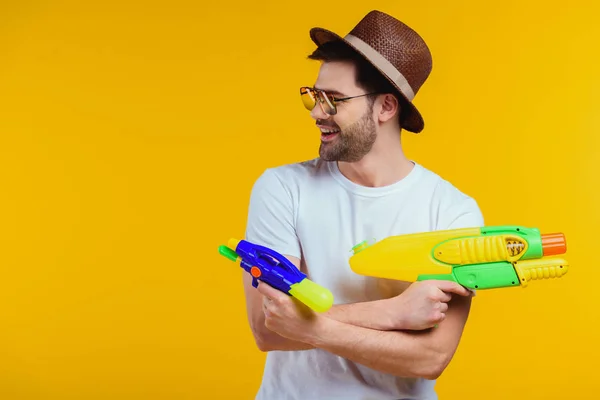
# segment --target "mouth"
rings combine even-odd
[[[333,128],[320,126],[321,136],[321,140],[325,142],[333,140],[340,132],[340,130],[336,128]]]

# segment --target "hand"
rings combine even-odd
[[[473,293],[461,285],[451,281],[441,280],[428,280],[413,282],[404,292],[390,300],[392,307],[388,308],[392,329],[422,330],[434,327],[439,323],[444,320],[448,307],[448,303],[452,298],[452,293],[463,296],[469,296]]]
[[[266,283],[260,281],[257,289],[263,296],[263,310],[265,317],[265,326],[272,331],[291,340],[302,341],[306,342],[309,337],[314,334],[318,323],[322,317],[318,315],[308,307],[294,298],[272,287]]]

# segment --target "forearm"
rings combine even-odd
[[[390,320],[387,316],[390,310],[386,307],[386,300],[377,300],[377,301],[358,303],[335,305],[329,310],[322,315],[326,317],[347,324],[378,330],[386,330],[390,329]],[[270,330],[264,326],[265,317],[262,311],[255,317],[255,331],[260,330],[257,340],[259,347],[262,351],[271,351],[278,350],[282,351],[305,350],[314,348],[314,346],[309,344],[288,339]]]
[[[379,331],[326,318],[321,318],[316,329],[305,341],[310,345],[324,350],[382,372],[404,377],[419,377],[429,379],[436,379],[452,357],[440,347],[435,345],[435,332],[431,330],[415,332],[387,331]]]
[[[398,314],[401,310],[394,310],[390,305],[388,299],[384,299],[366,302],[354,303],[336,305],[322,315],[331,319],[348,324],[376,330],[383,330],[400,329],[392,326],[392,312],[395,320],[401,320]]]
[[[450,362],[458,346],[469,314],[471,303],[470,297],[455,297],[450,303],[445,319],[437,328],[414,331],[379,331],[345,323],[321,316],[314,320],[312,328],[304,335],[298,339],[308,344],[380,371],[398,376],[409,377],[420,377],[428,379],[436,379],[444,370]]]
[[[304,342],[292,340],[284,337],[270,330],[263,325],[260,333],[254,332],[255,340],[258,347],[262,352],[275,351],[299,351],[312,349],[316,348],[312,345]]]

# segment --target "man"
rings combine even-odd
[[[313,28],[309,34],[318,47],[309,58],[322,61],[314,88],[301,88],[301,96],[322,134],[318,159],[268,169],[255,183],[251,195],[246,237],[248,241],[267,246],[285,255],[315,282],[332,290],[336,303],[329,312],[318,314],[264,283],[253,289],[250,274],[243,274],[249,322],[259,349],[268,352],[263,379],[257,398],[261,400],[312,399],[437,399],[433,386],[455,353],[469,312],[471,292],[451,282],[433,281],[410,283],[359,276],[350,271],[348,260],[351,248],[366,239],[380,239],[392,235],[484,225],[482,215],[474,200],[434,173],[403,155],[400,137],[401,129],[416,133],[423,129],[423,119],[411,101],[431,71],[431,54],[420,36],[405,24],[384,13],[372,11],[344,38],[322,28]]]

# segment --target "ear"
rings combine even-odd
[[[391,119],[395,117],[400,111],[400,106],[398,101],[396,97],[390,94],[385,94],[379,98],[380,105],[379,111],[377,116],[380,122],[386,122]]]

